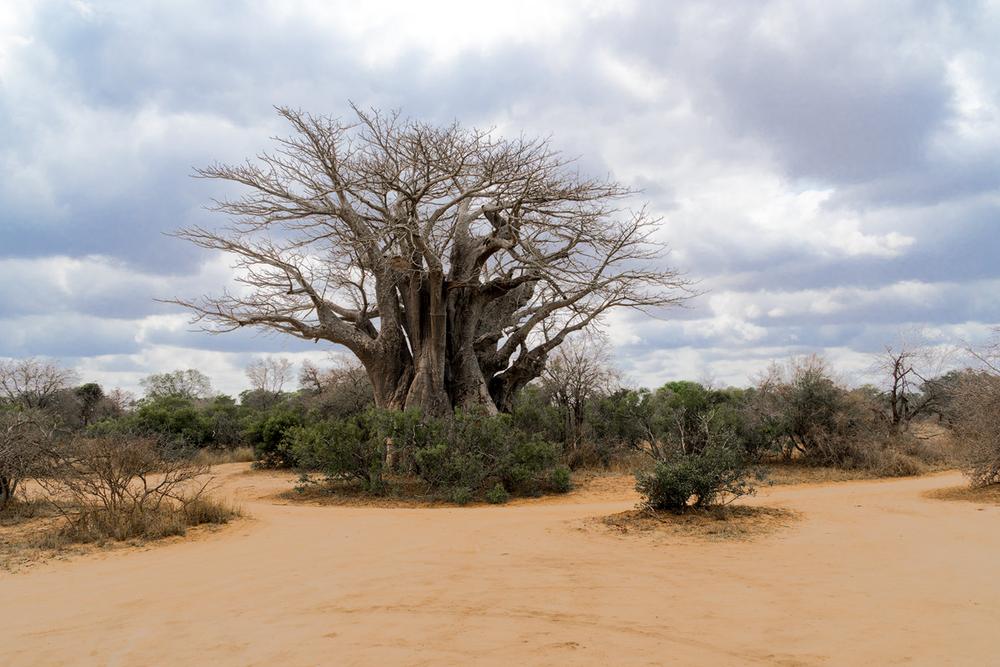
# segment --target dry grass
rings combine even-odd
[[[140,546],[156,540],[185,535],[190,528],[200,526],[221,526],[242,515],[240,509],[224,502],[208,498],[199,498],[181,506],[174,506],[132,517],[110,517],[98,510],[81,513],[74,521],[69,521],[58,512],[51,503],[37,499],[21,500],[10,504],[0,515],[0,570],[16,571],[50,559],[63,559],[73,555],[101,550]]]
[[[230,449],[201,449],[191,459],[193,464],[200,466],[212,466],[233,463],[253,462],[255,460],[253,448],[247,446]]]
[[[877,479],[878,475],[863,469],[845,469],[828,466],[817,466],[794,462],[788,463],[768,463],[761,466],[764,476],[763,486],[811,484]]]
[[[772,533],[790,524],[800,516],[793,511],[781,508],[740,505],[727,505],[698,509],[690,509],[682,513],[663,512],[640,508],[611,515],[596,520],[601,526],[622,534],[656,534],[675,537],[690,537],[713,540],[743,540]]]
[[[224,524],[241,515],[240,510],[226,503],[211,498],[199,497],[182,504],[164,504],[157,510],[109,512],[103,508],[88,508],[76,513],[57,530],[44,533],[40,536],[43,546],[56,548],[67,543],[91,543],[102,544],[112,541],[128,541],[133,540],[146,541],[184,535],[189,527],[207,524]]]
[[[960,501],[1000,505],[1000,484],[994,484],[990,485],[978,487],[964,486],[953,487],[934,490],[926,493],[925,496],[934,499],[952,501]]]

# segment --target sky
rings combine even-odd
[[[444,125],[454,120],[510,135],[545,135],[566,154],[579,156],[580,170],[632,185],[662,222],[658,235],[672,250],[663,260],[697,282],[701,297],[658,318],[617,312],[605,324],[615,361],[632,384],[652,386],[678,377],[744,386],[771,361],[816,351],[827,356],[851,383],[869,379],[873,355],[903,334],[940,346],[983,340],[1000,319],[1000,4],[984,2],[559,2],[375,2],[279,1],[7,0],[0,4],[0,357],[46,356],[76,369],[82,379],[135,391],[146,374],[197,367],[227,394],[246,389],[245,366],[263,355],[324,362],[332,348],[282,337],[244,332],[214,336],[193,329],[186,313],[153,299],[218,292],[232,277],[229,261],[164,234],[183,226],[226,222],[204,208],[223,185],[190,177],[195,167],[251,157],[268,146],[269,137],[288,133],[272,107],[279,104],[340,117],[352,101]]]

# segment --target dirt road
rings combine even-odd
[[[236,498],[254,518],[198,538],[142,550],[112,552],[40,565],[25,572],[0,574],[0,665],[534,665],[943,664],[970,665],[998,664],[996,633],[1000,625],[1000,507],[923,498],[924,490],[960,484],[961,477],[951,474],[914,479],[776,488],[762,492],[753,502],[801,511],[802,519],[777,532],[745,542],[614,534],[584,520],[630,508],[636,501],[625,483],[567,497],[496,507],[405,509],[284,505],[266,497],[291,486],[290,477],[242,473],[243,465],[220,466],[223,491]]]

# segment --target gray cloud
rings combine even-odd
[[[255,354],[317,354],[316,345],[243,333],[215,338],[188,330],[176,310],[152,298],[218,290],[228,279],[225,263],[162,234],[183,225],[222,223],[201,207],[225,191],[217,184],[188,178],[194,166],[249,157],[267,146],[267,136],[284,133],[271,105],[286,104],[318,112],[344,113],[348,101],[400,109],[413,116],[548,135],[588,173],[608,173],[638,188],[664,221],[661,236],[673,249],[671,259],[710,292],[665,322],[619,317],[640,340],[618,336],[620,363],[646,381],[661,381],[675,373],[707,372],[737,381],[769,355],[824,348],[847,361],[878,348],[878,340],[914,323],[938,326],[956,336],[1000,320],[996,300],[1000,151],[1000,13],[984,5],[925,2],[797,4],[657,3],[516,5],[482,15],[466,6],[414,14],[409,6],[348,10],[338,5],[118,1],[72,4],[50,1],[14,13],[0,65],[0,356],[53,355],[129,384],[142,371],[195,358],[229,375],[223,385],[239,386],[237,364]],[[822,313],[805,305],[827,302],[843,306]],[[924,285],[915,300],[905,286]]]

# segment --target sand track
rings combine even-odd
[[[714,541],[601,531],[585,519],[628,509],[636,500],[625,482],[565,497],[496,507],[397,509],[282,504],[272,495],[292,485],[287,475],[244,474],[245,465],[219,466],[221,492],[237,499],[253,517],[212,534],[153,548],[102,553],[0,575],[0,664],[203,665],[441,665],[878,664],[997,664],[995,633],[1000,623],[1000,506],[927,499],[925,491],[962,483],[960,475],[948,474],[913,479],[772,488],[753,501],[802,512],[802,519],[777,532],[748,541]]]

